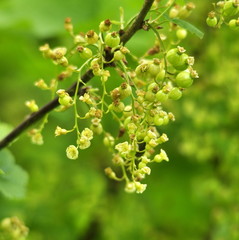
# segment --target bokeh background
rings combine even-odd
[[[123,184],[107,179],[103,171],[105,167],[111,165],[111,156],[103,145],[101,137],[96,137],[90,149],[80,152],[80,159],[76,161],[67,160],[64,149],[75,140],[74,135],[54,138],[55,125],[66,126],[73,121],[71,114],[60,114],[55,112],[50,115],[49,122],[43,132],[45,145],[41,146],[32,145],[25,133],[10,148],[16,159],[17,163],[25,169],[29,175],[26,197],[22,199],[7,199],[0,195],[0,220],[6,217],[17,216],[24,221],[30,229],[29,240],[80,240],[117,240],[121,239],[132,240],[239,240],[239,234],[239,100],[239,32],[233,32],[226,27],[216,30],[207,27],[204,20],[211,9],[211,1],[194,1],[197,7],[189,20],[206,34],[202,40],[191,34],[181,43],[196,60],[195,67],[201,76],[179,101],[168,103],[167,108],[175,114],[177,120],[163,129],[171,140],[162,147],[168,152],[170,163],[156,164],[152,166],[152,174],[144,181],[149,185],[143,195],[124,193]],[[40,78],[50,81],[58,71],[49,61],[43,59],[37,48],[47,41],[54,46],[69,44],[70,38],[63,28],[64,17],[71,17],[76,29],[84,32],[91,29],[97,30],[99,22],[107,18],[119,20],[119,6],[124,7],[126,20],[136,14],[144,0],[133,1],[99,0],[50,0],[0,0],[0,104],[1,102],[0,120],[15,127],[29,113],[23,102],[34,98],[40,106],[47,102],[50,96],[34,87],[33,83]],[[143,33],[137,34],[127,46],[138,56],[153,44],[152,33]]]

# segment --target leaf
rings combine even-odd
[[[181,19],[175,18],[171,18],[166,14],[164,14],[164,17],[168,20],[174,23],[187,30],[193,34],[194,34],[201,39],[203,38],[204,34],[203,32],[199,30],[199,29],[190,23]]]
[[[8,134],[12,129],[12,127],[10,125],[3,123],[0,122],[0,140]]]
[[[23,198],[25,195],[26,189],[26,185],[28,181],[28,174],[21,167],[16,164],[15,165],[15,160],[13,156],[9,150],[5,149],[1,151],[0,152],[0,171],[2,171],[2,174],[0,174],[0,191],[5,197],[12,198]]]

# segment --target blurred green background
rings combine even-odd
[[[65,126],[74,122],[70,113],[60,114],[55,112],[50,115],[49,122],[43,132],[45,145],[41,146],[32,145],[25,133],[19,139],[10,149],[15,156],[17,163],[29,173],[29,182],[25,200],[9,200],[0,195],[0,220],[5,217],[16,216],[22,219],[30,229],[29,240],[76,240],[80,239],[115,240],[123,239],[128,240],[239,240],[239,129],[238,125],[239,115],[239,49],[238,44],[239,32],[233,32],[225,27],[219,30],[209,29],[204,21],[211,8],[211,1],[194,1],[197,7],[189,20],[206,34],[203,41],[190,34],[187,39],[181,43],[196,60],[195,67],[201,76],[179,101],[169,103],[166,108],[175,114],[177,120],[163,129],[171,140],[162,147],[168,152],[170,163],[156,164],[152,166],[152,173],[145,182],[149,185],[143,195],[124,193],[123,184],[112,181],[105,176],[103,169],[111,164],[111,158],[100,137],[96,137],[90,149],[80,152],[80,159],[76,161],[66,159],[65,148],[75,140],[75,136],[71,135],[55,139],[54,132],[56,125]],[[83,0],[40,0],[0,0],[0,100],[1,104],[0,121],[16,126],[29,113],[23,102],[34,98],[40,106],[47,102],[50,96],[34,87],[33,83],[40,78],[50,81],[58,71],[49,61],[43,59],[38,49],[39,45],[48,42],[53,46],[68,44],[70,39],[63,26],[65,17],[71,17],[77,31],[97,30],[99,22],[107,18],[119,20],[119,6],[124,7],[126,20],[136,14],[144,0],[133,1]],[[127,46],[138,56],[153,44],[151,33],[138,33]]]

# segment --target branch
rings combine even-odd
[[[4,138],[0,141],[0,149],[2,149],[6,147],[23,132],[29,127],[45,116],[48,113],[54,109],[59,105],[58,101],[58,97],[57,97],[45,105],[38,111],[34,113],[29,116],[21,123],[14,129]],[[121,36],[121,43],[126,44],[136,32],[140,29],[141,29],[144,19],[151,7],[154,1],[155,0],[145,0],[144,4],[142,8],[132,24],[127,31],[123,32],[125,33]],[[86,83],[91,80],[94,76],[91,70],[88,70],[81,78],[84,83]],[[67,91],[71,96],[74,95],[75,90],[77,82],[75,82]],[[84,94],[85,90],[84,88],[80,88],[79,91],[78,95],[80,95]],[[111,66],[113,65],[106,64],[105,67]],[[80,87],[84,86],[81,83]]]
[[[145,2],[141,10],[135,19],[133,23],[130,27],[121,37],[121,42],[124,44],[126,44],[130,39],[138,30],[142,28],[142,25],[145,18],[152,5],[154,1],[155,0],[145,0]]]

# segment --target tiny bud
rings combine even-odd
[[[108,18],[107,20],[102,21],[99,26],[100,31],[102,32],[106,32],[110,30],[111,28],[112,23],[111,22]]]
[[[95,44],[98,40],[99,37],[98,36],[93,30],[91,30],[87,32],[86,35],[86,40],[88,44]]]
[[[58,136],[67,134],[68,132],[66,129],[60,128],[58,125],[55,130],[55,136]]]
[[[73,32],[73,26],[71,20],[72,19],[68,17],[65,19],[64,26],[64,27],[66,30],[67,31],[72,34]]]
[[[109,167],[106,167],[108,168],[104,168],[106,169],[104,170],[106,175],[110,178],[115,179],[116,179],[116,175],[114,171]]]
[[[37,83],[36,81],[34,85],[39,88],[43,90],[48,90],[49,88],[49,87],[45,82],[43,79],[38,80]]]
[[[25,104],[31,111],[32,112],[37,112],[39,109],[38,105],[35,103],[35,100],[29,100],[31,101],[26,101]]]
[[[160,162],[164,160],[167,161],[169,161],[168,157],[166,153],[162,148],[160,154],[155,155],[154,159],[152,160],[159,163]]]

